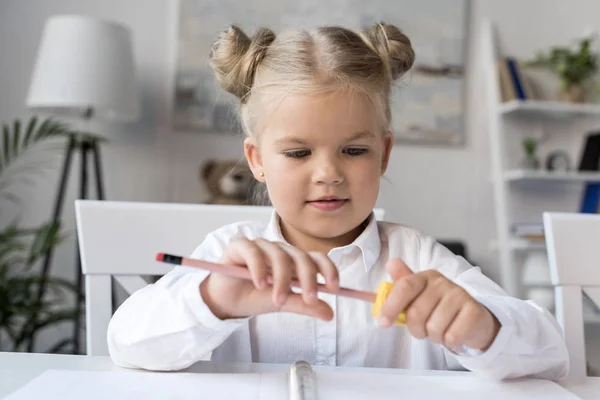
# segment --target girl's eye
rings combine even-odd
[[[294,151],[286,152],[284,153],[285,157],[297,159],[306,157],[311,154],[310,150],[298,150]]]
[[[368,152],[368,149],[364,148],[348,148],[344,150],[345,153],[351,156],[359,156]]]

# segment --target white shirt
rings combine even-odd
[[[460,355],[438,345],[412,337],[406,327],[380,328],[371,314],[371,303],[320,293],[318,297],[331,306],[334,312],[334,319],[328,322],[302,315],[280,312],[233,320],[219,320],[204,303],[199,290],[200,283],[208,276],[207,272],[187,267],[176,267],[157,282],[137,291],[125,301],[112,317],[108,330],[108,344],[110,355],[115,363],[124,367],[158,370],[176,370],[185,368],[202,359],[225,362],[291,363],[303,359],[314,365],[328,365],[423,369],[446,369],[450,360],[458,361],[465,368],[497,379],[530,376],[556,380],[564,376],[568,369],[568,353],[558,325],[552,315],[534,303],[509,297],[501,288],[461,257],[457,257],[433,239],[403,225],[376,221],[372,216],[369,225],[352,244],[331,250],[327,255],[338,268],[341,286],[373,292],[382,280],[390,280],[384,266],[390,258],[401,258],[415,272],[433,268],[465,289],[496,316],[502,327],[490,348],[485,352],[462,349]],[[225,226],[208,235],[191,257],[218,263],[230,240],[239,237],[285,242],[279,228],[278,217],[274,214],[269,223],[241,222]]]

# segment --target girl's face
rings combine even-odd
[[[282,233],[290,243],[305,250],[324,251],[351,243],[362,231],[361,225],[369,215],[375,205],[378,194],[381,175],[385,172],[392,144],[391,133],[382,133],[375,108],[367,98],[361,95],[342,92],[313,95],[289,95],[274,108],[270,110],[257,139],[249,138],[245,140],[245,152],[256,178],[266,183],[270,198],[281,220]]]

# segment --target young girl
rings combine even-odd
[[[360,33],[338,27],[326,27],[310,31],[290,31],[277,36],[268,29],[260,29],[251,39],[234,25],[224,32],[213,46],[210,59],[220,85],[241,99],[241,119],[247,137],[244,144],[245,155],[257,180],[264,182],[275,210],[270,223],[241,222],[223,227],[207,236],[191,257],[247,267],[254,280],[246,281],[186,267],[177,267],[157,282],[133,294],[114,314],[107,333],[111,359],[120,366],[156,370],[181,370],[202,359],[289,364],[301,359],[313,364],[397,368],[444,369],[451,357],[467,369],[498,378],[533,376],[558,380],[568,371],[568,354],[554,317],[534,303],[513,298],[460,257],[456,257],[430,237],[402,225],[375,221],[372,211],[378,195],[380,177],[385,173],[392,147],[390,97],[391,84],[413,66],[414,56],[409,39],[393,25],[378,24]],[[317,281],[334,288],[341,286],[373,292],[384,279],[395,283],[377,322],[371,315],[370,303],[316,292]],[[407,316],[407,326],[390,325],[404,309]],[[291,278],[301,281],[302,293],[290,291]]]

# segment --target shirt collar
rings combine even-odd
[[[377,261],[380,255],[381,249],[381,244],[378,225],[375,217],[372,212],[368,219],[367,226],[354,242],[345,246],[332,249],[327,255],[337,266],[341,261],[342,257],[356,247],[360,248],[366,273],[370,270]],[[275,211],[273,211],[271,218],[263,234],[263,238],[270,241],[275,242],[287,243],[280,230],[279,217]]]

